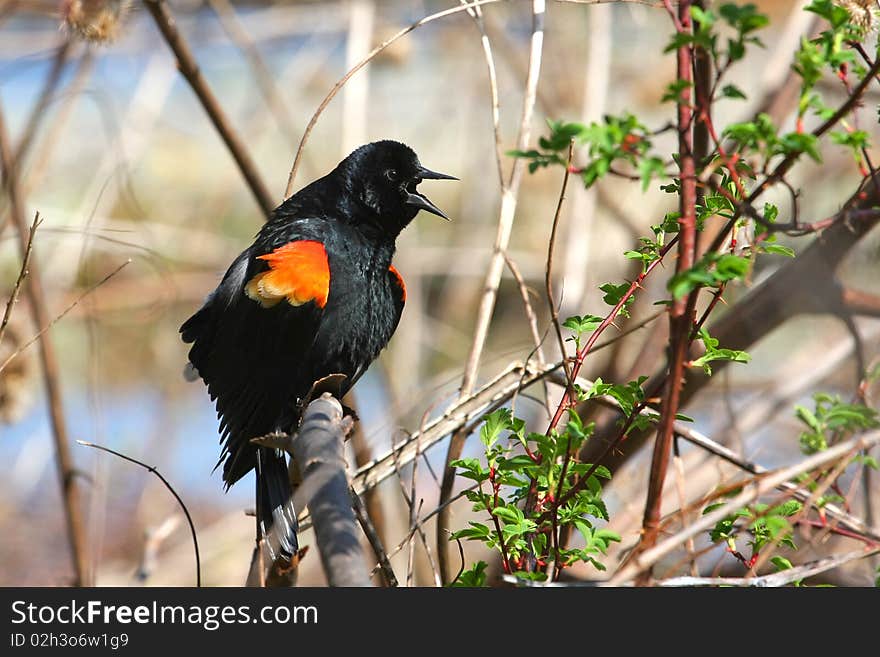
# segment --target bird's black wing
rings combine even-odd
[[[291,405],[306,394],[312,382],[308,355],[319,329],[329,289],[329,267],[325,250],[319,239],[320,230],[313,222],[303,220],[288,224],[284,231],[272,231],[268,225],[252,247],[238,257],[200,310],[184,323],[180,330],[184,341],[192,343],[188,358],[207,385],[211,398],[215,400],[220,422],[224,482],[230,486],[256,465],[256,450],[249,439],[278,430],[289,431],[293,427],[279,426],[284,418],[293,418]]]

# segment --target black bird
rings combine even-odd
[[[424,168],[408,145],[388,140],[363,145],[343,160],[333,171],[300,190],[281,204],[258,233],[253,244],[236,258],[202,307],[179,328],[184,342],[192,344],[188,359],[216,402],[223,447],[219,462],[227,489],[254,467],[257,472],[257,518],[264,536],[274,522],[282,554],[289,556],[297,552],[296,520],[287,503],[291,492],[284,452],[251,444],[250,439],[278,431],[291,432],[297,428],[302,403],[315,381],[337,372],[346,376],[339,395],[350,389],[387,344],[399,322],[406,296],[404,281],[392,264],[397,235],[423,210],[447,218],[416,186],[424,179],[456,179]]]

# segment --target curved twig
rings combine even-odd
[[[182,509],[189,525],[192,537],[194,548],[196,564],[196,586],[201,587],[200,555],[196,531],[190,514],[184,502],[176,491],[155,466],[150,466],[136,459],[104,446],[81,440],[76,440],[78,444],[100,450],[114,455],[144,468],[157,476],[164,485],[171,493],[175,498]]]
[[[92,293],[120,271],[126,266],[131,263],[131,259],[128,259],[111,272],[85,291],[57,316],[46,324],[29,340],[12,352],[0,366],[0,373],[17,357],[25,350],[40,338],[59,321],[63,318],[86,297]]]
[[[346,73],[333,87],[323,100],[309,121],[306,127],[295,156],[286,187],[284,197],[287,198],[292,194],[294,182],[302,157],[305,145],[320,116],[335,96],[348,81],[352,77],[380,53],[397,40],[423,25],[438,19],[483,5],[499,2],[502,0],[475,0],[475,1],[435,13],[419,20],[382,42]]]

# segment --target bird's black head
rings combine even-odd
[[[449,218],[416,188],[423,179],[457,179],[452,176],[432,171],[422,166],[413,150],[400,142],[384,140],[362,146],[349,155],[339,166],[339,171],[343,173],[349,190],[367,211],[369,223],[377,223],[375,227],[395,236],[415,217],[419,210],[425,210],[444,218]]]

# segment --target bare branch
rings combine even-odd
[[[689,538],[711,527],[734,510],[754,502],[762,495],[801,474],[821,467],[825,465],[856,454],[860,450],[868,449],[880,443],[880,432],[873,432],[863,436],[854,438],[831,447],[791,466],[761,476],[743,487],[742,492],[726,501],[723,505],[702,516],[691,525],[674,535],[661,541],[653,547],[632,557],[629,564],[616,573],[608,582],[612,585],[620,585],[647,571],[659,560]]]
[[[0,366],[1,373],[11,362],[36,341],[41,339],[49,329],[62,319],[85,298],[91,294],[118,273],[126,266],[131,263],[131,259],[128,259],[81,294],[55,318],[48,322],[29,340],[20,346],[12,353],[7,358]]]
[[[294,435],[274,434],[251,441],[268,447],[268,438],[273,440],[272,446],[283,449],[292,455],[299,468],[303,478],[288,504],[296,508],[308,507],[312,521],[325,574],[330,586],[346,586],[369,587],[371,583],[364,555],[358,537],[358,530],[352,505],[351,493],[345,470],[344,449],[345,435],[351,427],[351,418],[344,418],[341,403],[327,392],[307,405],[298,433]]]
[[[393,587],[398,587],[398,581],[391,565],[388,555],[383,546],[382,540],[372,522],[365,506],[363,502],[353,488],[350,488],[351,497],[353,509],[360,525],[377,558],[382,573],[388,586]]]
[[[203,77],[193,54],[186,40],[177,28],[175,20],[165,0],[143,0],[145,6],[152,16],[159,30],[177,59],[179,70],[195,93],[237,164],[251,191],[266,218],[270,218],[276,206],[255,164],[212,91]]]
[[[738,578],[714,577],[679,577],[656,581],[657,586],[666,587],[697,586],[768,587],[780,587],[831,570],[847,563],[880,553],[880,547],[868,550],[862,549],[852,551],[844,554],[831,556],[778,572],[762,576]]]
[[[39,212],[36,212],[33,223],[30,227],[26,246],[19,274],[15,283],[10,297],[7,303],[2,322],[0,322],[0,343],[5,333],[7,325],[10,319],[12,308],[17,302],[22,284],[28,273],[28,266],[33,246],[33,242],[36,230],[41,221]]]

